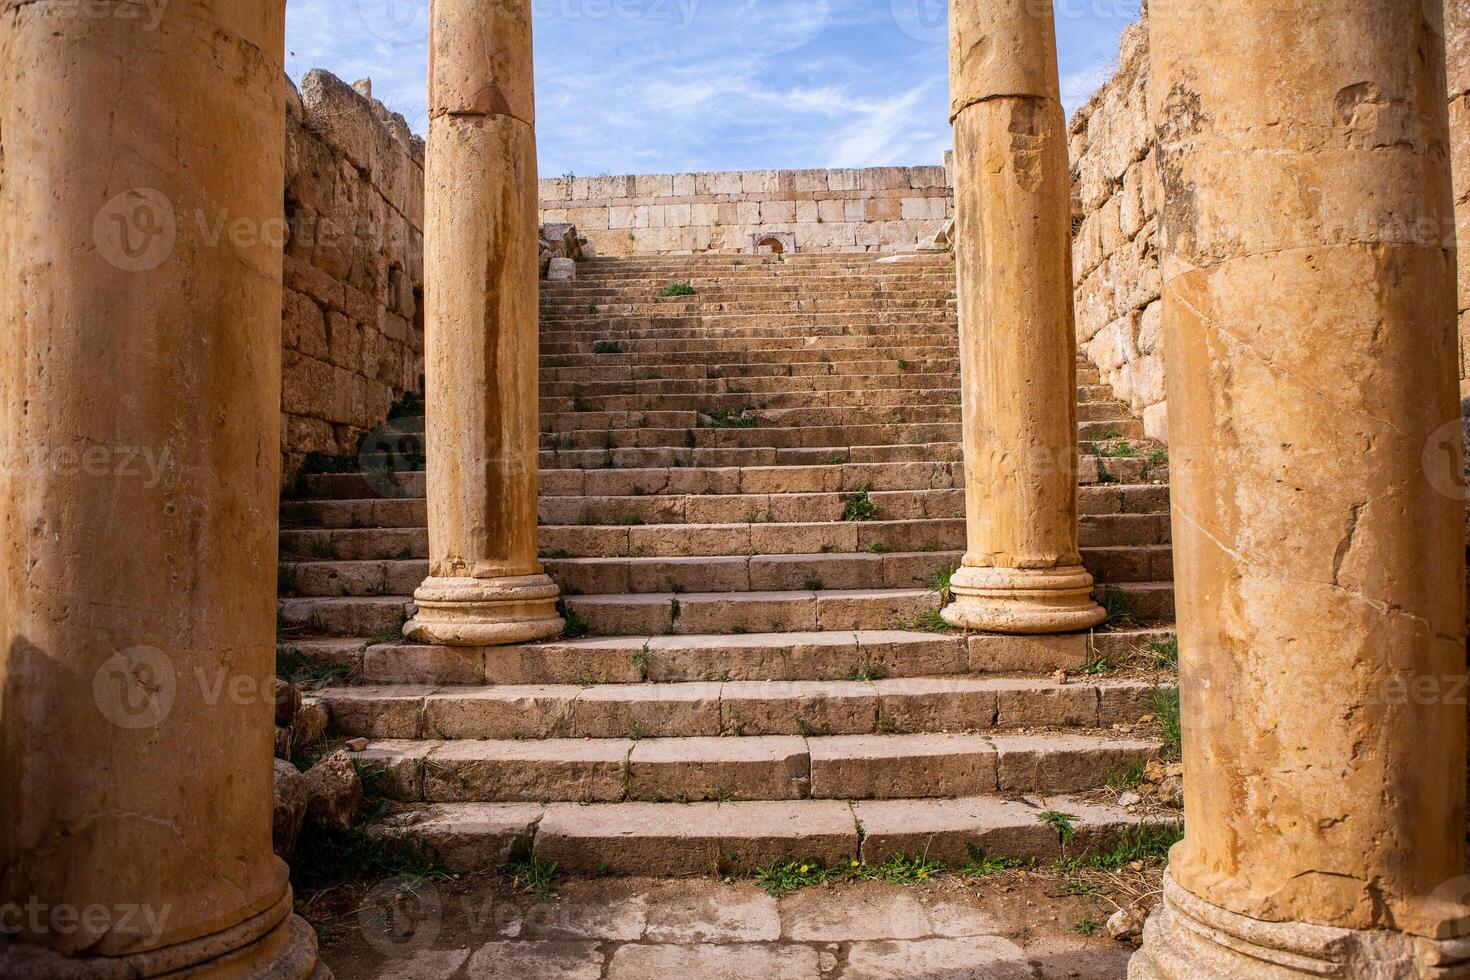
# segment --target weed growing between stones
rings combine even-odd
[[[276,676],[287,683],[300,684],[306,683],[323,684],[345,679],[349,673],[349,669],[346,665],[336,664],[310,657],[294,647],[278,647],[276,654]]]
[[[1064,847],[1068,846],[1075,837],[1075,815],[1068,814],[1058,811],[1047,810],[1037,813],[1037,821],[1056,832],[1059,840]]]
[[[661,290],[657,295],[661,298],[688,296],[695,295],[696,291],[688,282],[672,282]]]
[[[558,872],[558,863],[537,860],[529,856],[523,856],[505,865],[501,870],[502,877],[506,879],[512,888],[533,896],[539,900],[549,900],[554,893],[554,887]]]
[[[844,522],[865,522],[878,520],[878,509],[876,504],[870,499],[868,486],[864,486],[846,500],[842,517]]]
[[[1114,627],[1125,626],[1136,621],[1131,598],[1125,593],[1120,590],[1110,587],[1106,587],[1101,591],[1100,602],[1107,614],[1106,625]]]
[[[1168,760],[1179,760],[1182,755],[1182,731],[1180,719],[1180,691],[1176,688],[1154,691],[1155,717],[1166,747],[1165,752]]]
[[[590,629],[577,613],[564,602],[558,602],[558,611],[565,621],[566,625],[561,635],[562,639],[575,639],[587,636]]]
[[[593,344],[593,353],[601,355],[610,354],[619,354],[623,352],[621,344],[613,341],[598,341]]]

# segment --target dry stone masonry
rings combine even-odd
[[[543,221],[573,223],[596,247],[598,254],[609,256],[654,253],[881,252],[909,250],[940,230],[953,213],[952,190],[944,166],[819,170],[786,170],[551,178],[540,181]]]
[[[285,245],[285,283],[282,318],[282,430],[283,480],[290,483],[309,453],[327,457],[356,456],[362,437],[387,417],[389,406],[407,393],[422,394],[423,367],[424,146],[400,116],[325,71],[316,70],[304,77],[300,93],[286,80],[286,162],[285,207],[290,236]]]

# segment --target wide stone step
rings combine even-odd
[[[895,799],[1088,792],[1158,756],[1163,746],[1157,740],[1121,738],[1109,732],[1025,735],[923,734],[901,735],[708,737],[624,739],[456,740],[387,740],[373,743],[353,757],[387,772],[386,794],[401,802],[456,803],[487,802],[578,802],[582,803]]]
[[[783,591],[807,589],[875,590],[929,587],[960,563],[962,552],[956,551],[883,554],[823,554],[768,556],[712,556],[676,558],[589,558],[545,560],[546,571],[566,594]],[[428,575],[428,560],[384,560],[282,562],[280,571],[283,596],[370,596],[411,594]],[[1083,563],[1099,582],[1169,581],[1172,577],[1172,551],[1168,545],[1083,548]]]
[[[738,523],[674,523],[640,524],[626,519],[604,525],[543,525],[539,533],[542,556],[550,558],[660,558],[710,556],[758,556],[953,551],[965,548],[965,523],[962,517],[851,521],[773,521],[762,514]],[[284,529],[281,534],[281,553],[286,559],[351,560],[415,559],[428,557],[426,527],[395,528]],[[1080,519],[1082,543],[1085,547],[1169,544],[1169,518],[1162,514],[1094,514]],[[771,508],[792,496],[771,498]],[[656,505],[660,498],[647,498]]]
[[[713,469],[739,467],[839,465],[849,463],[959,462],[962,457],[959,442],[936,442],[789,447],[753,446],[677,448],[660,447],[542,450],[537,458],[540,469],[618,469],[677,468]],[[1156,462],[1152,444],[1145,440],[1097,440],[1078,441],[1077,450],[1081,459],[1080,482],[1148,482],[1167,479],[1167,456]],[[362,454],[363,466],[371,465],[372,455]]]
[[[941,603],[938,593],[922,589],[886,589],[682,594],[666,593],[568,596],[564,602],[594,634],[613,636],[669,634],[782,632],[906,628],[919,621],[929,622]],[[278,601],[278,625],[285,639],[315,637],[378,637],[381,643],[397,636],[413,607],[410,595],[287,597]],[[1130,621],[1167,622],[1174,620],[1173,582],[1110,582],[1098,586],[1099,598]]]
[[[422,804],[396,814],[373,828],[373,834],[408,834],[434,850],[451,870],[465,873],[501,866],[529,847],[529,856],[571,874],[680,876],[748,871],[793,859],[839,867],[857,861],[877,864],[892,857],[919,855],[959,867],[978,855],[1019,860],[1054,861],[1065,852],[1059,836],[1040,816],[1045,811],[1068,813],[1075,832],[1064,849],[1071,856],[1110,850],[1122,834],[1138,827],[1144,819],[1123,809],[1059,795],[1043,801],[977,797],[943,800],[739,802],[715,803],[496,804],[492,803]]]
[[[378,684],[483,685],[698,682],[724,679],[759,681],[1026,674],[1050,676],[1059,670],[1073,671],[1102,662],[1121,665],[1174,635],[1171,628],[1125,628],[1037,637],[982,633],[891,631],[858,631],[687,636],[659,635],[587,638],[481,649],[413,645],[348,638],[285,639],[280,648],[343,671],[354,680]]]
[[[797,377],[774,375],[736,379],[700,377],[665,377],[656,372],[638,371],[630,375],[619,370],[614,377],[590,378],[572,381],[541,381],[542,396],[569,397],[577,393],[587,396],[616,394],[655,397],[666,395],[757,394],[801,393],[818,391],[919,390],[958,391],[958,375],[954,370],[927,371],[912,363],[909,369],[875,375],[804,375]],[[1089,378],[1078,373],[1079,393],[1089,391],[1099,397],[1110,398],[1110,390],[1100,385],[1094,371]]]
[[[909,460],[902,463],[869,463],[844,459],[836,463],[826,459],[807,464],[705,467],[666,466],[622,467],[618,469],[544,466],[539,473],[539,489],[550,498],[582,495],[715,494],[779,494],[789,492],[857,491],[865,486],[877,490],[963,487],[963,465],[955,460]],[[422,470],[390,469],[371,473],[304,473],[298,481],[289,507],[311,501],[372,500],[379,501],[422,500],[426,485]],[[1139,487],[1168,496],[1169,463],[1145,457],[1099,458],[1087,453],[1079,461],[1080,492],[1130,492]],[[1125,510],[1159,510],[1153,504],[1146,508],[1121,507]],[[287,523],[299,523],[288,508]]]
[[[723,363],[663,363],[616,355],[604,355],[602,363],[594,362],[574,367],[541,367],[539,375],[540,383],[573,382],[581,383],[651,378],[722,379],[731,378],[831,376],[846,375],[900,375],[912,369],[920,373],[945,373],[956,376],[959,370],[958,361],[952,358],[917,355],[912,359],[905,359],[907,367],[898,365],[901,358],[890,359],[869,357],[798,362],[782,359],[763,361],[742,360]]]
[[[345,738],[453,740],[624,739],[782,735],[873,735],[954,733],[1043,728],[1096,729],[1135,724],[1154,713],[1160,686],[1134,681],[1059,683],[1025,678],[920,677],[854,681],[730,681],[675,683],[434,687],[419,685],[328,687],[317,692],[330,709],[334,731]]]

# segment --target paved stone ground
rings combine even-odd
[[[517,980],[647,980],[690,977],[700,980],[855,980],[873,978],[1020,980],[1122,980],[1132,947],[1102,938],[1084,938],[1076,932],[1078,921],[1103,921],[1112,908],[1096,897],[1057,894],[1057,881],[1022,874],[974,883],[950,880],[914,887],[859,882],[816,887],[776,900],[746,881],[611,879],[559,883],[554,897],[537,901],[491,879],[424,886],[410,892],[390,882],[331,911],[307,909],[322,934],[324,958],[341,980],[445,980],[465,978],[513,978]]]

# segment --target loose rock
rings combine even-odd
[[[294,744],[304,746],[314,745],[324,737],[330,718],[327,708],[319,698],[307,697],[302,699],[302,703],[291,725],[292,740]]]
[[[344,832],[353,826],[362,800],[363,791],[361,781],[349,755],[340,750],[321,760],[305,774],[307,794],[306,818],[309,823],[324,830]]]
[[[274,763],[274,781],[272,827],[273,848],[276,855],[286,859],[293,853],[307,808],[307,783],[305,778],[291,763],[277,759]]]
[[[1143,922],[1131,909],[1120,909],[1107,920],[1106,927],[1111,938],[1120,941],[1131,941],[1136,939],[1142,934]]]
[[[292,746],[292,731],[288,728],[277,726],[275,729],[274,752],[275,759],[290,759]]]
[[[276,678],[275,683],[275,717],[277,726],[289,727],[302,703],[302,697],[299,689],[294,685]]]

